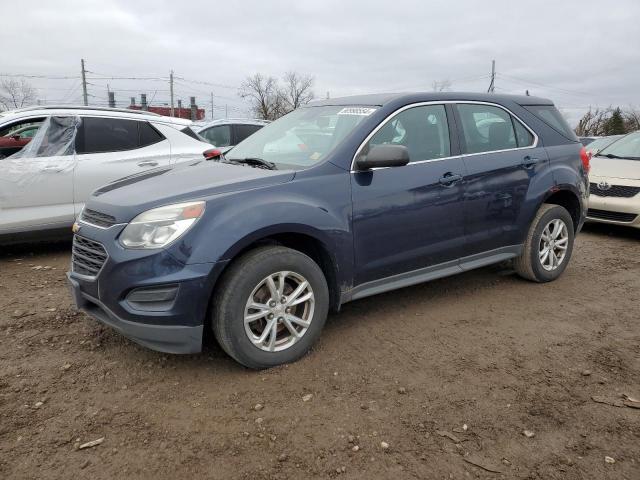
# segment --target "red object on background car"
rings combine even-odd
[[[23,147],[31,141],[32,137],[22,137],[19,135],[10,135],[6,136],[0,137],[0,148],[15,148],[19,149]]]
[[[590,170],[590,160],[591,156],[587,151],[584,145],[581,149],[580,154],[581,160],[585,171],[587,174]]]
[[[221,156],[222,154],[221,150],[215,148],[213,149],[209,149],[203,152],[203,156],[208,160],[216,158]]]

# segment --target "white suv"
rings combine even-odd
[[[42,238],[44,230],[68,230],[82,209],[85,201],[95,189],[114,180],[151,169],[170,166],[181,161],[201,159],[211,145],[200,140],[190,127],[192,121],[132,110],[86,107],[34,107],[0,113],[0,132],[12,131],[24,125],[42,124],[33,139],[18,153],[0,160],[0,241],[10,241],[16,237],[23,238],[25,233],[34,232],[34,238]]]

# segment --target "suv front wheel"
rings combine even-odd
[[[225,274],[213,298],[212,313],[212,327],[219,344],[234,360],[250,368],[261,369],[295,361],[305,354],[319,337],[327,316],[329,303],[329,294],[326,280],[321,269],[311,258],[296,250],[278,246],[269,246],[255,249],[237,259]]]
[[[572,253],[574,242],[574,230],[572,217],[564,207],[552,204],[543,204],[538,211],[531,225],[527,236],[522,254],[514,260],[514,268],[521,277],[536,282],[548,282],[557,279],[566,269]]]

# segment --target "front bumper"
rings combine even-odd
[[[123,227],[118,226],[104,229],[83,224],[78,235],[102,245],[107,254],[106,260],[93,278],[73,267],[67,275],[73,298],[77,307],[98,321],[113,328],[130,339],[148,348],[167,353],[196,353],[201,351],[204,328],[211,294],[216,279],[224,267],[225,262],[189,264],[176,260],[169,250],[128,250],[119,245],[117,237]],[[170,291],[174,294],[167,301],[145,302],[150,290]],[[146,294],[137,295],[138,301],[132,301],[132,294],[141,291]]]
[[[161,352],[179,354],[197,353],[201,351],[204,326],[157,325],[153,324],[147,324],[126,320],[118,316],[99,300],[83,292],[79,282],[69,272],[67,275],[73,299],[78,308],[100,322],[114,329],[126,337],[145,347]]]
[[[593,194],[589,195],[589,211],[587,215],[587,221],[621,225],[636,228],[640,228],[640,193],[630,197],[624,197],[606,196],[606,191],[599,195]],[[632,187],[640,187],[640,180],[623,179],[617,178],[598,176],[592,176],[590,180],[595,185],[601,182],[605,182],[611,185],[622,185]]]

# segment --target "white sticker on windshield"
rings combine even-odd
[[[350,115],[365,116],[369,116],[377,110],[375,108],[359,107],[347,107],[339,111],[337,115]]]

